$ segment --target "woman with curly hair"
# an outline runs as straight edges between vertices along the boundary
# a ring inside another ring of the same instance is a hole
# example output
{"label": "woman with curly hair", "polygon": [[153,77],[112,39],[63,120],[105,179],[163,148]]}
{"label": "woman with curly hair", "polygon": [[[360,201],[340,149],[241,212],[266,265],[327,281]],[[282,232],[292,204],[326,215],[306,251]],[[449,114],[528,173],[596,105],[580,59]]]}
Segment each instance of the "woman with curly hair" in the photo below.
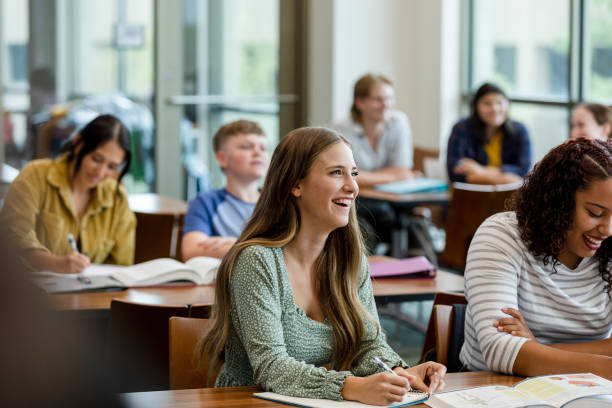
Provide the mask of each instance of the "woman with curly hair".
{"label": "woman with curly hair", "polygon": [[472,100],[470,108],[471,115],[454,125],[448,142],[447,155],[447,168],[450,181],[466,182],[477,184],[501,184],[521,181],[531,166],[531,160],[530,139],[526,128],[522,123],[508,119],[509,101],[502,89],[491,83],[485,83],[478,88]]}
{"label": "woman with curly hair", "polygon": [[[258,385],[267,390],[291,396],[351,400],[380,405],[401,401],[409,386],[431,392],[444,383],[445,366],[431,362],[410,367],[391,349],[380,329],[361,235],[356,219],[354,202],[359,190],[356,182],[357,170],[348,141],[336,132],[323,128],[301,128],[287,134],[274,151],[261,194],[253,213],[236,243],[225,256],[218,271],[211,325],[203,336],[201,354],[208,363],[209,382],[216,380],[216,387]],[[373,361],[375,355],[388,364],[397,375],[381,371]]]}
{"label": "woman with curly hair", "polygon": [[551,150],[527,176],[522,187],[513,198],[510,206],[514,211],[499,213],[487,219],[479,228],[470,246],[465,274],[465,287],[468,304],[465,325],[465,341],[459,358],[469,370],[490,370],[526,376],[573,372],[592,372],[612,380],[612,305],[610,271],[612,264],[612,142],[581,139],[569,141]]}

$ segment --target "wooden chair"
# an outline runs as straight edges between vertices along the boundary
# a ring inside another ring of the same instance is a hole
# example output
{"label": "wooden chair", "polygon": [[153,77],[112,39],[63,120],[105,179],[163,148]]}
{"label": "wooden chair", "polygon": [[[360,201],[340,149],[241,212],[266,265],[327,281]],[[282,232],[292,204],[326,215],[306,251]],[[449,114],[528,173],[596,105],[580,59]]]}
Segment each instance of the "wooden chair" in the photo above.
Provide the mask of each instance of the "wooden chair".
{"label": "wooden chair", "polygon": [[153,213],[135,212],[137,220],[135,254],[135,263],[139,263],[158,258],[173,258],[181,260],[181,250],[180,245],[183,220],[183,214],[161,213]]}
{"label": "wooden chair", "polygon": [[147,305],[128,302],[115,299],[111,301],[109,328],[109,338],[108,342],[110,362],[114,372],[115,388],[117,392],[125,392],[163,390],[169,388],[169,360],[168,353],[169,347],[168,340],[169,336],[168,319],[173,316],[187,317],[189,308],[185,305],[167,306]]}
{"label": "wooden chair", "polygon": [[209,323],[209,319],[174,317],[169,318],[169,349],[170,389],[203,388],[206,384],[206,365],[200,366],[197,346],[200,338],[204,330]]}
{"label": "wooden chair", "polygon": [[439,150],[434,150],[417,147],[415,146],[413,150],[413,164],[414,162],[413,169],[420,171],[423,173],[425,172],[424,160],[427,158],[439,159]]}
{"label": "wooden chair", "polygon": [[446,244],[441,256],[441,264],[451,268],[463,271],[465,267],[468,250],[472,239],[477,229],[484,220],[495,213],[503,211],[507,199],[520,187],[520,183],[487,186],[462,183],[453,183],[451,194],[451,199],[448,209],[446,225]]}
{"label": "wooden chair", "polygon": [[[467,302],[465,295],[461,294],[444,292],[440,292],[435,295],[433,308],[429,321],[421,356],[421,360],[424,361],[432,359],[435,352],[435,360],[440,363],[447,365],[449,372],[453,372],[458,371],[461,367],[458,357],[463,341],[463,319],[465,310],[457,306],[465,306]],[[453,322],[456,317],[461,321],[455,326]],[[460,310],[455,317],[455,309]]]}

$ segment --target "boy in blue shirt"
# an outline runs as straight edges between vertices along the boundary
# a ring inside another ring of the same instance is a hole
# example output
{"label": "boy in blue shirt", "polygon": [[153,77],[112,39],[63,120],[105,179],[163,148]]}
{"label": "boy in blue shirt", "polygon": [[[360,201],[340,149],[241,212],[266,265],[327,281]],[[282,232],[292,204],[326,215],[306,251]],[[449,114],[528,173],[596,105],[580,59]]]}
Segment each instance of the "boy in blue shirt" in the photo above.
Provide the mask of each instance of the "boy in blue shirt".
{"label": "boy in blue shirt", "polygon": [[267,142],[264,132],[257,123],[246,120],[238,120],[222,126],[214,136],[213,145],[219,165],[226,176],[227,182],[225,188],[202,193],[191,201],[185,217],[182,244],[182,256],[184,261],[196,256],[205,256],[222,258],[236,240],[250,216],[259,197],[258,182],[265,174],[268,165]]}

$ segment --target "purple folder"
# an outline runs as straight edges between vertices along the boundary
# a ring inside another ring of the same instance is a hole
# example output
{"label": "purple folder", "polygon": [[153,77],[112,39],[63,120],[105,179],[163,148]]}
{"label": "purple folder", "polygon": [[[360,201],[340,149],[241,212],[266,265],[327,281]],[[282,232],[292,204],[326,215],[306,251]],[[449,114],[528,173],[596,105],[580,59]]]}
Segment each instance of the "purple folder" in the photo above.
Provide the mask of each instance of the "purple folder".
{"label": "purple folder", "polygon": [[370,267],[370,274],[372,278],[390,278],[394,277],[409,278],[434,278],[436,275],[436,267],[432,264],[423,256],[418,256],[409,258],[371,264]]}

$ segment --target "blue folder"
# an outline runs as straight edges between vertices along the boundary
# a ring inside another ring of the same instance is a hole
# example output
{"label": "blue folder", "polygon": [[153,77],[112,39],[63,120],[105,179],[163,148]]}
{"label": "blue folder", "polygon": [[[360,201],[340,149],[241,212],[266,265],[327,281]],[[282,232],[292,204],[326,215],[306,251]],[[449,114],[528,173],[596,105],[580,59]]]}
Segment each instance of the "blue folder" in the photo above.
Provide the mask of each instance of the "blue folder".
{"label": "blue folder", "polygon": [[436,179],[422,178],[413,179],[376,185],[375,189],[379,191],[397,194],[404,194],[439,191],[444,191],[448,189],[448,184],[444,181]]}

